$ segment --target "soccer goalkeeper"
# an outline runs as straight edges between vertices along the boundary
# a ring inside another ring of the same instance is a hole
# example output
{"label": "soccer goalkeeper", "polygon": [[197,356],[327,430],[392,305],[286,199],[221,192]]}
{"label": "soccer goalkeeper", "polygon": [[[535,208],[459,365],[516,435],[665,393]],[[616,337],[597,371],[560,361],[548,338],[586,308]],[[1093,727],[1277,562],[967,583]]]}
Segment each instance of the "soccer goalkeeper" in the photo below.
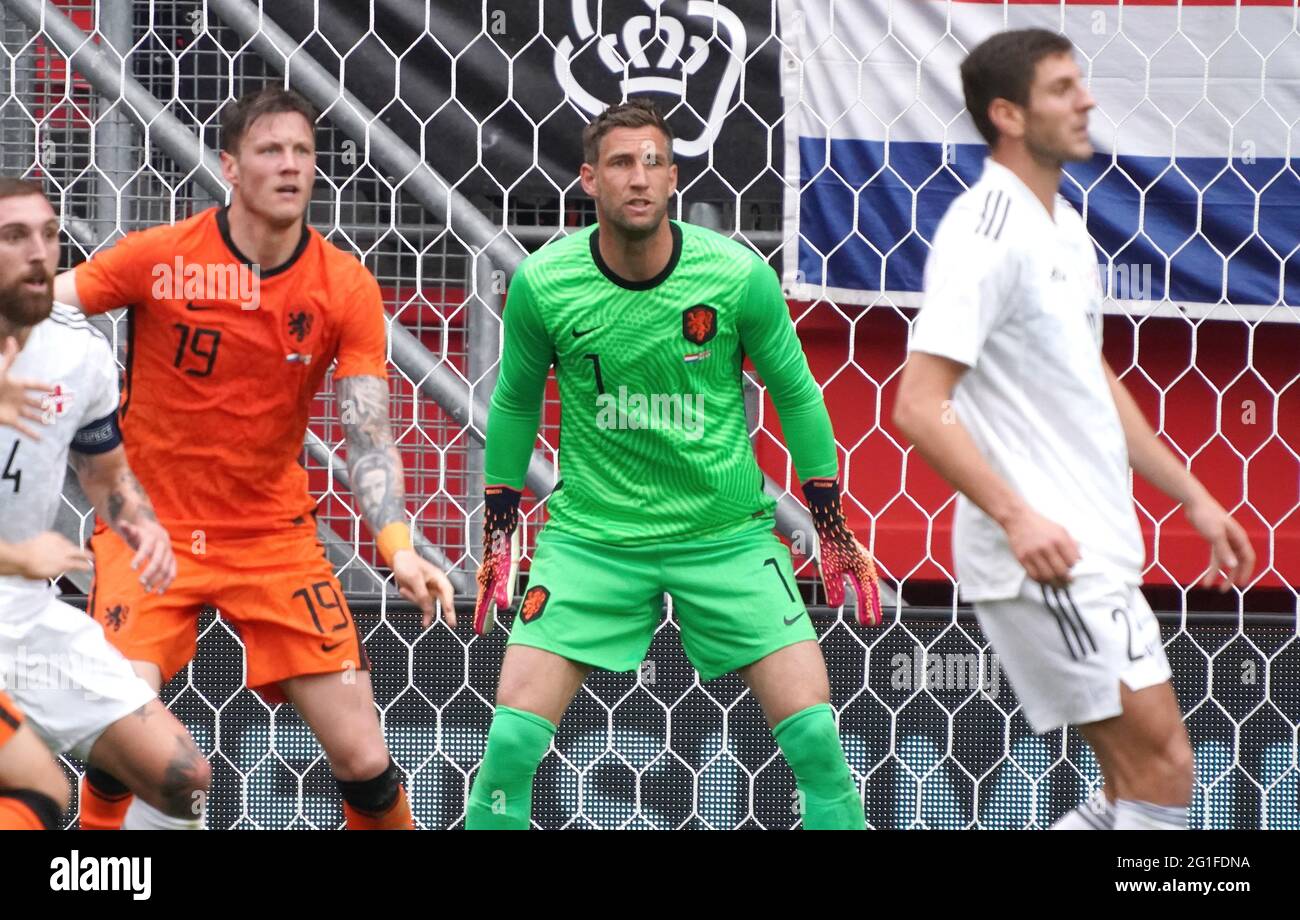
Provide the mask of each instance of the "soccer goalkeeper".
{"label": "soccer goalkeeper", "polygon": [[842,605],[846,578],[858,596],[859,621],[878,625],[880,610],[874,563],[846,526],[840,505],[835,446],[829,416],[796,337],[777,278],[761,257],[715,233],[665,218],[677,181],[671,130],[652,104],[635,100],[609,108],[583,131],[582,187],[596,202],[598,225],[553,243],[525,260],[511,282],[504,318],[504,351],[486,429],[484,550],[474,628],[490,630],[495,609],[509,606],[512,537],[549,369],[554,364],[562,403],[561,478],[549,499],[550,521],[538,540],[531,576],[505,655],[487,748],[467,803],[467,829],[529,827],[533,779],[564,711],[591,669],[635,670],[645,657],[660,619],[664,593],[672,596],[686,653],[706,682],[737,669],[756,696],[799,785],[804,828],[864,828],[864,807],[839,741],[822,653],[796,588],[789,553],[773,533],[775,503],[762,491],[762,476],[748,439],[742,388],[742,357],[749,355],[773,399],[816,525],[822,573],[830,604]]}

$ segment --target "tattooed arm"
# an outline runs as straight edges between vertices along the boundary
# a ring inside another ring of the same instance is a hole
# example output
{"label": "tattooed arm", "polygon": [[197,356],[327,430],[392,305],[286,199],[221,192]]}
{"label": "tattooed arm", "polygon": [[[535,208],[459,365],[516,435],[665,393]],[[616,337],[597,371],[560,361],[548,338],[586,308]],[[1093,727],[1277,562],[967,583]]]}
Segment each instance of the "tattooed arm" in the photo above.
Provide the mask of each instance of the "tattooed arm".
{"label": "tattooed arm", "polygon": [[347,449],[347,464],[353,493],[403,596],[420,606],[426,627],[433,621],[435,593],[449,625],[456,626],[452,588],[444,573],[414,551],[405,509],[404,474],[401,456],[394,442],[389,416],[389,388],[386,380],[376,376],[350,376],[337,380],[337,398]]}
{"label": "tattooed arm", "polygon": [[373,533],[379,535],[389,524],[407,524],[404,503],[404,474],[401,456],[395,445],[389,418],[389,388],[386,380],[369,376],[356,376],[339,379],[337,396],[347,448],[347,464],[353,491],[363,516]]}
{"label": "tattooed arm", "polygon": [[159,523],[150,500],[128,464],[124,447],[120,446],[103,453],[83,453],[74,449],[69,452],[69,459],[84,491],[100,518],[136,551],[131,568],[140,572],[140,580],[147,590],[163,593],[175,577],[176,565],[168,533]]}

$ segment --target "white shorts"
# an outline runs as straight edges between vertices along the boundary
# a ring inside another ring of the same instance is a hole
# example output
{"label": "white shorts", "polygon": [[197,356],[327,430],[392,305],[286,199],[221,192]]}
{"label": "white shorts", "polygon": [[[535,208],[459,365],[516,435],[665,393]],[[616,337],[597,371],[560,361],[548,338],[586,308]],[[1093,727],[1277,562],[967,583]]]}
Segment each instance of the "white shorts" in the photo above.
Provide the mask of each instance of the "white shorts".
{"label": "white shorts", "polygon": [[1171,675],[1156,619],[1139,588],[1101,576],[1080,577],[1066,590],[1052,589],[1026,578],[1016,598],[974,603],[979,623],[1004,669],[1034,731],[1041,733],[1069,724],[1085,724],[1121,715],[1119,682],[1135,691],[1170,680]]}
{"label": "white shorts", "polygon": [[105,728],[157,697],[148,684],[134,673],[128,661],[107,642],[100,625],[85,613],[52,597],[41,613],[8,619],[0,609],[0,687],[14,699],[31,725],[55,754],[68,754],[84,761]]}

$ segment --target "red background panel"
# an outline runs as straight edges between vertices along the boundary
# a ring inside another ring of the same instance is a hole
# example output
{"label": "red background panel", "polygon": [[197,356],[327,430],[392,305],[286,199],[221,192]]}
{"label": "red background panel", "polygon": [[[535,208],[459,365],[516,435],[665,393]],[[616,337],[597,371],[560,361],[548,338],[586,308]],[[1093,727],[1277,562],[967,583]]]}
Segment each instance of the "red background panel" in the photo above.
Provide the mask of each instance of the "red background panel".
{"label": "red background panel", "polygon": [[[1288,323],[1249,325],[1243,322],[1150,318],[1138,321],[1116,315],[1105,319],[1105,355],[1163,438],[1192,458],[1192,470],[1248,530],[1261,560],[1260,571],[1273,564],[1259,584],[1269,587],[1300,584],[1300,460],[1294,451],[1300,440],[1300,326]],[[878,308],[859,314],[853,323],[830,303],[791,305],[815,378],[832,381],[823,389],[841,450],[841,468],[851,500],[845,503],[850,523],[859,534],[870,533],[874,522],[876,556],[894,577],[946,579],[951,566],[952,490],[919,457],[903,454],[904,441],[890,421],[907,340],[909,312]],[[1208,548],[1166,497],[1135,476],[1135,496],[1147,513],[1138,510],[1148,550],[1148,583],[1189,584],[1208,560]],[[762,467],[783,482],[788,459],[783,448],[763,437],[756,446]],[[1161,523],[1158,560],[1154,546],[1157,520]],[[766,419],[774,414],[767,400]]]}

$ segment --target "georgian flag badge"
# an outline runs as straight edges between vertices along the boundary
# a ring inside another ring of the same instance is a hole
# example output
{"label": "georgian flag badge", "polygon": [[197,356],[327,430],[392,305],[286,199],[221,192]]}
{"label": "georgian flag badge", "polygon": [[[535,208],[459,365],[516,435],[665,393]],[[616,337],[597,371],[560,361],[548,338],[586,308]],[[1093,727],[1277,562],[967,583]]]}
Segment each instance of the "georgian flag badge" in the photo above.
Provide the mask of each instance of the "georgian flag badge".
{"label": "georgian flag badge", "polygon": [[53,425],[57,419],[66,415],[71,409],[74,397],[73,393],[61,384],[57,384],[52,391],[43,398],[42,405],[42,422],[46,425]]}

